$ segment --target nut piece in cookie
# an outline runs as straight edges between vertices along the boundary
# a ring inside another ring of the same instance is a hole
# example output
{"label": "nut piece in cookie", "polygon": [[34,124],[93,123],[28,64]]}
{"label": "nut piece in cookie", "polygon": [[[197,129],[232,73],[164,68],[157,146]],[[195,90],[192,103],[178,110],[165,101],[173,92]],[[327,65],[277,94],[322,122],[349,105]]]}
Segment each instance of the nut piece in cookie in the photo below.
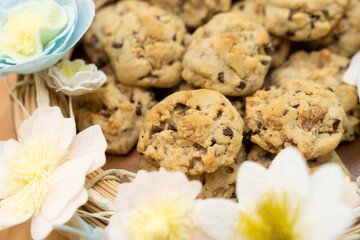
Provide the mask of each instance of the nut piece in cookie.
{"label": "nut piece in cookie", "polygon": [[330,33],[331,29],[336,25],[343,15],[348,4],[348,0],[323,0],[319,1],[309,0],[254,0],[265,8],[262,12],[265,26],[268,31],[275,35],[286,38],[293,41],[310,41],[318,39]]}
{"label": "nut piece in cookie", "polygon": [[262,87],[265,76],[271,64],[271,56],[269,56],[270,38],[265,29],[256,23],[248,19],[243,14],[231,12],[216,15],[205,25],[197,29],[191,38],[190,46],[184,55],[182,77],[188,82],[198,87],[216,90],[228,96],[242,96],[249,95]]}
{"label": "nut piece in cookie", "polygon": [[148,112],[145,118],[144,128],[140,135],[138,146],[138,151],[161,166],[171,171],[181,171],[189,175],[197,175],[205,173],[212,173],[221,167],[232,165],[239,152],[242,142],[244,124],[241,117],[235,108],[228,99],[218,92],[210,90],[200,89],[202,90],[184,91],[177,92],[169,96],[159,103]]}
{"label": "nut piece in cookie", "polygon": [[294,145],[299,149],[306,159],[312,159],[326,154],[335,149],[339,144],[343,134],[343,122],[345,114],[342,106],[333,92],[324,88],[320,85],[315,84],[298,80],[288,81],[279,88],[272,87],[269,91],[259,90],[251,97],[246,98],[246,116],[245,121],[247,126],[253,133],[250,140],[271,153],[277,153],[286,147]]}
{"label": "nut piece in cookie", "polygon": [[107,153],[116,154],[126,154],[132,150],[136,144],[143,124],[144,117],[148,110],[156,104],[156,102],[153,97],[152,93],[140,88],[135,88],[126,86],[116,83],[112,77],[108,77],[106,85],[93,93],[84,95],[77,98],[75,103],[76,105],[75,112],[78,130],[82,130],[92,125],[99,124],[103,132],[108,144]]}

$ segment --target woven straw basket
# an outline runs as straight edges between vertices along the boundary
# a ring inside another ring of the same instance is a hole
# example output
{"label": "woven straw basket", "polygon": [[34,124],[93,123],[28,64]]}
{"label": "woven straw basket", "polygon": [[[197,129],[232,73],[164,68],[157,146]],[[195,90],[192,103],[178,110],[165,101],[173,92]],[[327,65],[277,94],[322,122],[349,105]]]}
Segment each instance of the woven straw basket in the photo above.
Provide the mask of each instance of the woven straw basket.
{"label": "woven straw basket", "polygon": [[[91,191],[95,191],[102,196],[111,201],[113,201],[116,197],[119,184],[131,181],[135,178],[136,174],[123,170],[110,170],[106,171],[99,169],[94,172],[89,174],[86,179],[86,188]],[[37,107],[36,94],[36,90],[35,85],[30,76],[25,77],[21,75],[17,76],[17,83],[12,91],[12,92],[29,113],[31,115]],[[108,211],[107,208],[94,203],[90,197],[88,202],[78,211],[79,215],[88,223],[94,227],[98,227],[105,228],[108,223],[106,218],[96,217],[92,217],[86,213],[94,214]],[[50,105],[60,107],[65,117],[69,117],[68,100],[66,96],[61,93],[56,93],[49,89],[50,99]],[[15,129],[17,133],[21,122],[27,118],[27,116],[18,103],[14,102],[13,107]],[[108,3],[114,2],[114,0],[93,0],[97,11],[99,9],[103,6]],[[346,235],[351,234],[360,234],[360,215],[357,223],[353,228],[349,229]],[[70,51],[64,58],[70,58],[73,51]]]}

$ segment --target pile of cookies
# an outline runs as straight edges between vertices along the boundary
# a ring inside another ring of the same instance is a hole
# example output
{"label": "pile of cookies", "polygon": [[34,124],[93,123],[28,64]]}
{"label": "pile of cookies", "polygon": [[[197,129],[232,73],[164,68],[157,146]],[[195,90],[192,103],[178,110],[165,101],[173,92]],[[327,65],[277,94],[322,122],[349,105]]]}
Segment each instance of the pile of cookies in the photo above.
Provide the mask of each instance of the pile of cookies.
{"label": "pile of cookies", "polygon": [[217,197],[230,198],[234,196],[236,176],[240,164],[246,160],[258,161],[266,165],[284,148],[294,145],[315,166],[317,159],[333,158],[336,147],[343,141],[353,141],[359,131],[359,107],[356,87],[345,84],[341,79],[350,62],[349,58],[360,49],[360,0],[291,0],[287,1],[267,0],[247,0],[243,1],[219,0],[150,0],[146,1],[124,0],[107,6],[98,11],[91,27],[84,37],[83,46],[88,58],[108,74],[108,82],[96,92],[76,98],[76,116],[78,129],[82,130],[94,124],[101,126],[108,143],[107,152],[113,154],[127,154],[137,145],[137,150],[143,157],[141,168],[151,171],[163,167],[169,170],[183,172],[191,179],[201,180],[204,187],[200,197],[205,198]]}

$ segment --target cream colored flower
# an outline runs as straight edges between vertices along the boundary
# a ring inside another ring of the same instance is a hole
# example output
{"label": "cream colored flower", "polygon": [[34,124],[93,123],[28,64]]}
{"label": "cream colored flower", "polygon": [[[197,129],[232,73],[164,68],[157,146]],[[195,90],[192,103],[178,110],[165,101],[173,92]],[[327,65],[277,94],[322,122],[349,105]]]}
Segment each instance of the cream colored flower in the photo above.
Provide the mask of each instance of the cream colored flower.
{"label": "cream colored flower", "polygon": [[110,239],[119,240],[175,240],[210,239],[197,226],[196,220],[193,215],[194,201],[201,189],[201,184],[197,181],[189,181],[184,174],[179,172],[173,173],[168,172],[161,168],[159,172],[153,172],[139,171],[135,180],[131,183],[127,183],[119,185],[118,194],[114,202],[119,212],[110,218],[110,222],[106,230],[109,233]]}
{"label": "cream colored flower", "polygon": [[94,64],[88,64],[87,66],[83,60],[77,60],[71,61],[65,60],[49,68],[48,72],[48,76],[44,77],[49,87],[53,89],[57,92],[62,92],[67,95],[72,96],[76,96],[95,91],[101,87],[106,81],[106,76],[104,72],[98,69]]}
{"label": "cream colored flower", "polygon": [[44,107],[36,110],[32,116],[21,124],[19,135],[19,141],[11,140],[7,141],[5,148],[0,157],[0,230],[7,228],[26,221],[31,218],[31,234],[33,239],[44,239],[52,230],[54,225],[60,225],[65,223],[73,216],[77,209],[87,201],[88,195],[84,185],[86,175],[104,165],[105,159],[106,142],[99,126],[93,126],[76,135],[75,124],[73,120],[64,118],[58,107]]}
{"label": "cream colored flower", "polygon": [[[355,201],[359,200],[357,195],[348,195],[349,182],[345,181],[341,168],[334,164],[322,166],[309,177],[308,168],[304,159],[295,148],[287,148],[280,153],[273,162],[268,170],[258,164],[251,162],[244,162],[240,168],[237,179],[236,191],[238,203],[227,200],[216,199],[201,201],[195,208],[195,214],[199,222],[200,227],[210,236],[217,240],[232,240],[236,239],[251,240],[269,240],[273,239],[292,240],[329,240],[336,239],[353,223],[354,215],[352,208]],[[345,195],[346,202],[341,198]],[[355,188],[351,188],[354,193]]]}

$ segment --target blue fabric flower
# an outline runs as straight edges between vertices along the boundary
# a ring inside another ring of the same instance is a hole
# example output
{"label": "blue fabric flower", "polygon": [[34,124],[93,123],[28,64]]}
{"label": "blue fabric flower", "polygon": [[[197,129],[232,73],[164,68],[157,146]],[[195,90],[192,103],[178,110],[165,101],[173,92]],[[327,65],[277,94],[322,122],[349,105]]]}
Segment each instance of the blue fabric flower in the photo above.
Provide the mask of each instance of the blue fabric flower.
{"label": "blue fabric flower", "polygon": [[[95,15],[95,7],[92,0],[80,0],[76,2],[73,0],[52,0],[59,4],[66,12],[68,19],[68,23],[65,29],[58,35],[48,43],[46,45],[43,50],[42,54],[30,59],[19,61],[9,58],[0,57],[0,76],[4,76],[10,73],[24,74],[28,74],[40,71],[49,67],[59,61],[64,56],[66,52],[76,44],[90,26]],[[0,19],[4,19],[5,15],[11,8],[24,3],[29,2],[29,0],[1,0],[0,5]],[[34,1],[44,1],[42,0],[31,0]]]}

